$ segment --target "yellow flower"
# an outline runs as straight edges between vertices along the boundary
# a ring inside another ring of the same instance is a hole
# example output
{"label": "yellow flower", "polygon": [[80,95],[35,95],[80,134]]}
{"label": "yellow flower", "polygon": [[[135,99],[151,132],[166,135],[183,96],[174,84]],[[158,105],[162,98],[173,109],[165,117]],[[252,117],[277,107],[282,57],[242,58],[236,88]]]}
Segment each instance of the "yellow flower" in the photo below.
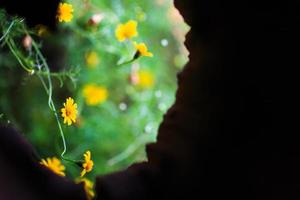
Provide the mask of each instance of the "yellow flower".
{"label": "yellow flower", "polygon": [[153,74],[147,71],[139,71],[137,74],[137,85],[142,88],[149,88],[153,86],[154,84],[154,79]]}
{"label": "yellow flower", "polygon": [[87,105],[94,106],[99,104],[105,102],[108,96],[108,92],[106,88],[101,86],[99,86],[92,84],[88,84],[84,86],[83,91],[83,95],[85,98]]}
{"label": "yellow flower", "polygon": [[50,32],[47,26],[40,24],[39,23],[36,27],[35,25],[35,29],[38,36],[42,37],[46,37],[50,35]]}
{"label": "yellow flower", "polygon": [[57,17],[60,23],[61,22],[70,22],[72,20],[73,16],[73,6],[71,4],[65,3],[59,3],[58,9],[57,12]]}
{"label": "yellow flower", "polygon": [[69,97],[68,99],[67,97],[66,103],[62,104],[64,105],[64,108],[61,109],[62,115],[62,116],[64,119],[64,123],[70,125],[71,125],[71,124],[76,122],[77,114],[78,110],[77,112],[77,105],[71,97]]}
{"label": "yellow flower", "polygon": [[92,200],[95,195],[94,191],[93,190],[93,183],[89,180],[85,178],[79,178],[81,179],[77,179],[75,182],[78,184],[83,183],[84,188],[86,195],[86,196],[88,200]]}
{"label": "yellow flower", "polygon": [[61,176],[65,176],[64,169],[65,171],[65,167],[60,161],[60,160],[55,157],[51,158],[43,159],[40,161],[40,164],[46,167],[55,173]]}
{"label": "yellow flower", "polygon": [[119,24],[116,29],[115,34],[118,41],[122,42],[127,39],[129,39],[138,35],[137,28],[137,22],[133,20],[131,20],[124,24]]}
{"label": "yellow flower", "polygon": [[141,56],[152,57],[153,57],[153,54],[150,52],[148,50],[147,45],[146,47],[145,43],[139,43],[139,44],[135,42],[134,41],[134,45],[137,51],[135,58],[137,58]]}
{"label": "yellow flower", "polygon": [[94,68],[99,64],[99,58],[96,52],[94,51],[90,51],[92,52],[87,53],[85,57],[86,62],[89,67]]}
{"label": "yellow flower", "polygon": [[82,169],[81,176],[82,178],[86,173],[91,171],[93,168],[94,163],[93,162],[91,159],[91,153],[92,152],[88,151],[84,154],[84,160],[85,160],[82,165],[83,171]]}

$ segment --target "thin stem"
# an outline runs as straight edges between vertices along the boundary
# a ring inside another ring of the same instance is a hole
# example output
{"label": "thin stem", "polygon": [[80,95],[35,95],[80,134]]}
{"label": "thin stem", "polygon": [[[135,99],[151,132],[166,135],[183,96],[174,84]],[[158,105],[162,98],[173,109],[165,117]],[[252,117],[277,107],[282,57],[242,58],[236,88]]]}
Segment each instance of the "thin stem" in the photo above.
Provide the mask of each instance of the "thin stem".
{"label": "thin stem", "polygon": [[[76,163],[77,161],[72,160],[64,157],[65,152],[66,153],[67,149],[66,142],[62,127],[60,123],[58,115],[52,97],[52,90],[53,90],[51,77],[51,73],[48,65],[38,46],[34,40],[32,40],[32,45],[36,54],[37,58],[36,57],[37,62],[42,61],[42,66],[45,67],[45,72],[42,72],[40,67],[38,73],[36,73],[40,80],[48,96],[48,105],[51,111],[53,111],[59,130],[63,145],[63,150],[61,154],[61,158],[64,160]],[[0,41],[6,38],[7,44],[10,50],[13,54],[23,69],[27,71],[28,72],[32,72],[32,69],[28,68],[25,64],[26,63],[24,58],[19,53],[17,50],[16,46],[13,39],[8,36],[8,34],[13,26],[14,22],[13,20],[7,30],[1,38]],[[30,35],[26,28],[24,24],[22,24],[23,26],[23,30],[25,34]],[[47,79],[48,85],[46,83],[42,75],[46,75]]]}
{"label": "thin stem", "polygon": [[45,72],[41,71],[36,72],[40,75],[44,76],[48,76],[49,73],[51,77],[54,77],[59,78],[63,76],[67,76],[67,74],[63,73],[50,72],[50,73]]}
{"label": "thin stem", "polygon": [[49,89],[48,100],[48,104],[51,110],[54,111],[55,111],[51,104],[52,98],[52,83],[50,75],[50,71],[47,63],[45,59],[41,53],[37,45],[33,39],[32,44],[39,58],[41,59],[43,66],[45,66],[47,75]]}
{"label": "thin stem", "polygon": [[61,156],[64,160],[68,160],[64,157],[64,153],[65,154],[67,150],[66,143],[63,131],[60,123],[59,120],[56,110],[55,106],[52,100],[51,101],[52,105],[54,109],[54,113],[59,129],[63,144],[63,153],[62,151]]}
{"label": "thin stem", "polygon": [[0,39],[0,42],[8,35],[15,22],[14,20],[13,20],[6,31],[2,36]]}
{"label": "thin stem", "polygon": [[133,63],[136,59],[131,59],[133,60],[130,60],[120,64],[118,64],[118,66],[122,66]]}
{"label": "thin stem", "polygon": [[[38,75],[49,97],[48,98],[48,104],[50,108],[54,113],[58,126],[59,130],[63,145],[63,151],[61,154],[61,158],[65,160],[67,160],[64,156],[65,152],[66,154],[67,148],[65,138],[62,127],[60,123],[56,109],[52,98],[52,83],[50,74],[50,70],[48,65],[45,59],[39,49],[35,41],[33,39],[32,41],[32,45],[37,54],[37,55],[41,60],[43,65],[46,69],[46,71],[48,82],[48,88],[43,78],[39,75]],[[24,26],[23,28],[27,35],[28,34],[29,34],[25,28]]]}
{"label": "thin stem", "polygon": [[[51,100],[51,106],[53,109],[54,114],[59,128],[60,135],[62,139],[63,147],[63,152],[61,153],[61,157],[66,160],[65,156],[64,158],[64,154],[65,154],[67,149],[66,144],[66,143],[63,131],[57,114],[55,106],[52,99]],[[39,79],[41,80],[43,87],[44,85],[44,89],[45,89],[47,94],[49,95],[49,91],[50,91],[47,87],[47,86],[43,78],[44,77],[42,77],[38,74]]]}
{"label": "thin stem", "polygon": [[[57,114],[55,106],[51,97],[50,103],[52,110],[54,113],[58,126],[59,130],[63,145],[63,153],[62,151],[61,156],[64,160],[65,159],[67,158],[64,158],[64,154],[65,154],[67,150],[66,143],[63,131]],[[48,89],[46,84],[43,78],[44,77],[40,77],[42,76],[38,74],[38,76],[42,83],[47,94],[49,95],[50,91],[50,89]]]}
{"label": "thin stem", "polygon": [[9,38],[7,43],[9,48],[16,58],[23,69],[28,72],[31,72],[31,69],[27,68],[23,62],[22,63],[22,59],[15,50],[15,46],[13,40],[10,38]]}
{"label": "thin stem", "polygon": [[148,135],[144,134],[140,136],[132,143],[122,152],[119,154],[108,160],[107,164],[111,166],[112,166],[124,160],[130,156],[143,144],[150,140]]}
{"label": "thin stem", "polygon": [[64,86],[63,85],[63,79],[65,78],[69,78],[72,82],[72,76],[75,75],[69,72],[62,72],[58,73],[52,72],[49,73],[41,71],[36,72],[40,75],[44,76],[48,76],[48,74],[52,77],[54,77],[58,79],[60,83],[60,87]]}

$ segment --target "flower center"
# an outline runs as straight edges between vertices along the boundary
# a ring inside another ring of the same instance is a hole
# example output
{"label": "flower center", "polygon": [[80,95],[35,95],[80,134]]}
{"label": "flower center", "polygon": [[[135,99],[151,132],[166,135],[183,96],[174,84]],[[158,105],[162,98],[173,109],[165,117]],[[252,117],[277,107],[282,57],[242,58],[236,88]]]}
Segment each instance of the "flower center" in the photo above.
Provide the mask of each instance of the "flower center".
{"label": "flower center", "polygon": [[72,110],[66,109],[66,115],[69,116],[70,116],[72,112],[70,111]]}
{"label": "flower center", "polygon": [[90,170],[92,167],[92,162],[91,161],[87,162],[86,169],[86,170]]}

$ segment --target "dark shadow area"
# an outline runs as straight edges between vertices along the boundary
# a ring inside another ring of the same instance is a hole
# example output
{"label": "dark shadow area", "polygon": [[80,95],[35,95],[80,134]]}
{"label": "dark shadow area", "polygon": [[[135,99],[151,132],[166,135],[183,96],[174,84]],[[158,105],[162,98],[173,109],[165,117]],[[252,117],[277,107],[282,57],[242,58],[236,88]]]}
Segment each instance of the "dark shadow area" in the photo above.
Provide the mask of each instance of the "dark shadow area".
{"label": "dark shadow area", "polygon": [[0,8],[5,8],[6,11],[11,15],[17,15],[25,18],[28,25],[28,26],[33,27],[40,24],[44,25],[53,30],[55,29],[56,25],[56,20],[54,16],[56,15],[57,6],[60,1],[58,0],[45,1],[29,0],[25,1],[11,0],[0,0]]}
{"label": "dark shadow area", "polygon": [[[186,43],[190,53],[190,61],[183,72],[178,76],[179,86],[175,103],[165,116],[159,130],[157,143],[147,145],[148,162],[137,164],[121,172],[97,178],[96,191],[100,200],[183,199],[300,199],[300,139],[293,114],[298,103],[296,81],[294,75],[299,64],[298,55],[293,47],[298,47],[300,16],[298,9],[300,3],[289,1],[284,1],[277,3],[273,1],[237,1],[231,2],[220,0],[181,1],[176,0],[175,3],[192,29],[188,35]],[[2,127],[0,131],[0,199],[82,199],[82,191],[75,185],[64,179],[51,174],[37,165],[33,158],[31,148],[18,133],[13,130]],[[17,190],[23,197],[15,196]]]}
{"label": "dark shadow area", "polygon": [[292,49],[299,33],[299,14],[296,10],[297,4],[290,1],[281,2],[261,1],[235,1],[231,2],[218,0],[184,1],[176,0],[176,4],[187,22],[193,28],[187,37],[186,44],[191,54],[190,61],[183,72],[178,76],[179,86],[175,105],[168,111],[160,127],[157,143],[148,145],[147,149],[149,161],[135,166],[122,172],[98,178],[97,191],[105,199],[218,199],[222,198],[237,199],[297,199],[300,195],[300,151],[299,147],[300,139],[297,129],[293,130],[295,124],[291,114],[294,106],[295,87],[288,79],[295,72],[293,67],[295,58]]}
{"label": "dark shadow area", "polygon": [[48,199],[81,200],[86,199],[85,196],[82,185],[79,185],[65,178],[59,176],[50,171],[39,164],[39,160],[31,145],[25,140],[19,132],[7,126],[0,126],[0,171],[1,169],[0,178],[0,200],[35,200]]}

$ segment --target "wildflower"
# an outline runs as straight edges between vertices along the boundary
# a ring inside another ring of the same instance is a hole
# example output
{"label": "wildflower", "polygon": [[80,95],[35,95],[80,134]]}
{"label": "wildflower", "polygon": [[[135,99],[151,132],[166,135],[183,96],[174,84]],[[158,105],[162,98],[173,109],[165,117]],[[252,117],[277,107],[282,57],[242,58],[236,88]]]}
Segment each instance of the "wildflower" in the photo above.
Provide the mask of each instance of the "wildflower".
{"label": "wildflower", "polygon": [[59,3],[57,14],[57,19],[58,17],[59,22],[70,22],[72,20],[73,16],[73,6],[71,4],[65,3]]}
{"label": "wildflower", "polygon": [[137,22],[133,20],[131,20],[124,24],[119,24],[116,29],[115,34],[118,41],[122,42],[126,40],[127,39],[129,39],[138,35],[137,28]]}
{"label": "wildflower", "polygon": [[37,24],[39,25],[35,26],[36,33],[38,36],[43,37],[49,36],[50,32],[47,26],[41,24]]}
{"label": "wildflower", "polygon": [[60,160],[55,157],[51,158],[43,159],[40,161],[40,164],[46,167],[55,173],[61,176],[65,176],[64,169],[65,171],[65,166],[63,165],[62,164]]}
{"label": "wildflower", "polygon": [[86,62],[88,66],[92,68],[96,67],[99,63],[99,58],[96,52],[94,51],[90,51],[92,52],[87,53],[85,57]]}
{"label": "wildflower", "polygon": [[142,88],[149,88],[153,86],[154,84],[154,78],[152,73],[148,71],[138,71],[136,75],[137,80],[136,81],[136,85]]}
{"label": "wildflower", "polygon": [[89,180],[85,178],[79,178],[81,179],[77,179],[75,182],[78,184],[83,183],[84,188],[86,195],[87,199],[89,200],[94,199],[92,198],[96,195],[95,194],[93,190],[93,183]]}
{"label": "wildflower", "polygon": [[91,153],[92,152],[88,151],[84,154],[84,161],[82,165],[83,171],[82,169],[81,176],[82,178],[86,173],[91,171],[93,168],[94,163],[93,162],[91,159]]}
{"label": "wildflower", "polygon": [[108,92],[106,88],[101,86],[99,86],[92,84],[88,84],[84,86],[83,91],[83,95],[85,98],[87,105],[94,106],[102,103],[105,102],[108,96]]}
{"label": "wildflower", "polygon": [[134,41],[134,45],[137,51],[135,56],[133,57],[136,58],[137,58],[141,56],[152,57],[153,57],[153,55],[150,51],[149,53],[147,46],[146,47],[145,43],[139,43],[139,44],[135,42]]}
{"label": "wildflower", "polygon": [[68,99],[67,97],[66,103],[62,104],[64,105],[64,108],[61,109],[62,115],[62,116],[64,119],[64,123],[70,125],[71,125],[71,124],[76,122],[77,114],[78,110],[77,112],[77,105],[71,97],[69,97]]}

